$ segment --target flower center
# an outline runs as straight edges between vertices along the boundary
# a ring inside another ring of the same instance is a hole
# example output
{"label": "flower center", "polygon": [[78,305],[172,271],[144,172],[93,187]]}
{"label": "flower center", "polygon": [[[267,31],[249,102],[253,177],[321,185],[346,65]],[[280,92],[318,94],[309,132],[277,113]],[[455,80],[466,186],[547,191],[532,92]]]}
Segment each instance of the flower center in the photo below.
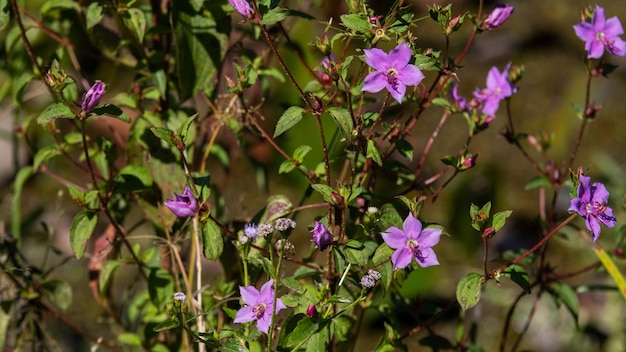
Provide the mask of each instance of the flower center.
{"label": "flower center", "polygon": [[424,262],[425,258],[422,254],[419,248],[419,243],[414,239],[409,239],[406,244],[407,248],[411,250],[413,254],[417,261]]}
{"label": "flower center", "polygon": [[388,83],[393,89],[397,91],[398,83],[398,71],[394,68],[389,68],[385,74],[387,78]]}
{"label": "flower center", "polygon": [[253,310],[253,313],[256,318],[256,319],[260,319],[265,313],[266,309],[266,305],[265,303],[261,303],[261,304],[254,306],[252,312]]}

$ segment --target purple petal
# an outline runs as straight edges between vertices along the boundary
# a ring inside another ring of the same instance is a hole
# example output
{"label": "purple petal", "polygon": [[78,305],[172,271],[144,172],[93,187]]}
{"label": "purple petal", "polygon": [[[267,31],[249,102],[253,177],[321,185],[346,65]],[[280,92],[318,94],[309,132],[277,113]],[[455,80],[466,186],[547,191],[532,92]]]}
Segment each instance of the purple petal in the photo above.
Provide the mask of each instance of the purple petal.
{"label": "purple petal", "polygon": [[598,58],[602,57],[604,50],[604,46],[600,41],[594,40],[592,41],[587,42],[586,47],[587,52],[588,50],[588,58]]}
{"label": "purple petal", "polygon": [[402,247],[404,248],[397,249],[392,255],[391,259],[394,267],[393,268],[394,270],[406,268],[411,262],[413,258],[413,253],[408,247]]}
{"label": "purple petal", "polygon": [[406,91],[406,86],[403,84],[398,82],[397,85],[394,90],[393,85],[389,84],[387,84],[387,89],[392,96],[396,101],[401,104]]}
{"label": "purple petal", "polygon": [[258,290],[253,286],[240,286],[240,294],[245,304],[246,304],[250,306],[255,306],[263,302],[263,298]]}
{"label": "purple petal", "polygon": [[419,244],[420,249],[425,248],[429,248],[434,246],[439,243],[441,234],[442,234],[442,229],[436,228],[427,228],[422,230],[417,240]]}
{"label": "purple petal", "polygon": [[388,82],[384,74],[378,71],[376,71],[369,74],[365,77],[364,83],[362,89],[363,91],[375,93],[378,92],[387,86]]}
{"label": "purple petal", "polygon": [[406,246],[407,238],[406,233],[396,227],[389,227],[386,231],[382,233],[383,240],[390,248],[395,249],[401,248]]}
{"label": "purple petal", "polygon": [[407,44],[403,42],[390,51],[388,58],[389,62],[389,66],[397,69],[398,70],[404,67],[408,64],[410,60],[412,55],[412,51]]}
{"label": "purple petal", "polygon": [[596,7],[591,22],[597,32],[599,32],[603,31],[606,23],[606,20],[604,10],[602,7],[596,5]]}
{"label": "purple petal", "polygon": [[267,305],[272,304],[273,304],[274,294],[273,283],[274,283],[272,279],[269,280],[269,281],[264,284],[261,288],[260,293],[260,301],[266,303]]}
{"label": "purple petal", "polygon": [[578,196],[581,200],[581,201],[585,203],[589,203],[591,200],[591,177],[581,175],[579,181],[580,179],[580,182],[577,189]]}
{"label": "purple petal", "polygon": [[422,230],[422,226],[421,222],[417,219],[410,213],[409,214],[403,224],[403,230],[407,239],[417,239],[419,236]]}
{"label": "purple petal", "polygon": [[262,317],[257,320],[256,326],[259,331],[263,333],[268,334],[269,327],[271,323],[271,319],[272,315],[270,309],[268,309]]}
{"label": "purple petal", "polygon": [[614,38],[612,43],[610,47],[606,49],[610,52],[610,53],[619,56],[625,56],[626,54],[626,42],[619,38]]}
{"label": "purple petal", "polygon": [[276,308],[275,310],[277,315],[280,310],[288,308],[286,306],[280,298],[277,298],[276,304]]}
{"label": "purple petal", "polygon": [[602,183],[594,183],[592,187],[593,192],[592,190],[591,202],[593,203],[597,203],[604,204],[608,201],[609,195],[609,193],[606,188]]}
{"label": "purple petal", "polygon": [[409,64],[403,68],[398,71],[397,80],[402,84],[409,86],[416,86],[424,79],[424,75],[418,67],[414,65]]}
{"label": "purple petal", "polygon": [[368,49],[363,50],[365,54],[366,63],[371,67],[378,71],[386,72],[390,67],[390,60],[388,55],[383,50],[376,48]]}
{"label": "purple petal", "polygon": [[251,306],[247,306],[243,307],[237,311],[235,318],[233,322],[236,323],[246,323],[252,321],[256,319],[256,316],[253,311],[254,306],[249,305]]}
{"label": "purple petal", "polygon": [[624,33],[624,31],[621,23],[619,19],[615,16],[607,20],[606,24],[603,31],[606,37],[609,38],[613,38],[618,36]]}
{"label": "purple petal", "polygon": [[421,260],[417,260],[417,263],[423,268],[436,265],[440,265],[437,257],[433,249],[431,248],[423,248],[425,249],[420,249],[422,257],[422,259]]}
{"label": "purple petal", "polygon": [[577,213],[581,216],[585,216],[586,214],[585,210],[585,206],[583,202],[581,202],[580,198],[575,198],[570,200],[570,208],[569,206],[568,211],[572,211]]}
{"label": "purple petal", "polygon": [[596,32],[591,24],[590,24],[586,22],[581,23],[573,26],[574,29],[577,36],[582,40],[586,42],[595,40]]}
{"label": "purple petal", "polygon": [[593,241],[595,242],[598,238],[600,234],[601,230],[600,225],[596,218],[590,214],[588,215],[587,215],[585,223],[588,230],[592,232]]}

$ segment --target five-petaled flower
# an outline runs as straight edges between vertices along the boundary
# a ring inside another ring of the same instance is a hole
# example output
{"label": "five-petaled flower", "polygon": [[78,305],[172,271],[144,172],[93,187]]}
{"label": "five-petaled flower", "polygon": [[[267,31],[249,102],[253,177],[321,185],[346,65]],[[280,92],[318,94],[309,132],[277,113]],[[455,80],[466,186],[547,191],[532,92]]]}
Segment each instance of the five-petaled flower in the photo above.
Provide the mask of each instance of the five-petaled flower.
{"label": "five-petaled flower", "polygon": [[603,7],[596,6],[590,23],[585,21],[573,26],[576,34],[579,38],[585,42],[585,49],[588,53],[588,58],[600,58],[603,54],[605,48],[609,53],[620,56],[626,55],[626,43],[619,36],[624,33],[623,27],[617,17],[613,17],[606,20]]}
{"label": "five-petaled flower", "polygon": [[311,241],[315,243],[321,251],[325,250],[333,241],[333,236],[322,222],[317,221],[314,226],[314,228],[309,232],[313,232],[313,237]]}
{"label": "five-petaled flower", "polygon": [[[272,316],[274,309],[274,297],[275,293],[273,287],[273,280],[270,280],[262,286],[260,291],[253,286],[240,286],[240,293],[245,306],[238,310],[233,323],[245,323],[257,320],[256,326],[260,332],[267,334],[271,323]],[[277,314],[280,310],[287,308],[279,297],[276,301],[275,313]]]}
{"label": "five-petaled flower", "polygon": [[228,1],[235,11],[245,18],[249,18],[253,16],[254,10],[251,6],[248,0],[228,0]]}
{"label": "five-petaled flower", "polygon": [[609,227],[614,227],[616,224],[616,219],[613,214],[613,210],[607,205],[609,194],[607,190],[603,184],[595,182],[592,186],[590,177],[581,175],[579,184],[577,190],[577,198],[572,198],[568,211],[573,211],[584,217],[587,229],[592,232],[593,239],[594,243],[598,238],[600,234],[600,222]]}
{"label": "five-petaled flower", "polygon": [[198,203],[191,190],[187,185],[184,190],[183,194],[174,193],[176,199],[169,199],[164,203],[176,216],[181,217],[189,217],[195,215],[199,210]]}
{"label": "five-petaled flower", "polygon": [[394,270],[406,268],[414,258],[421,267],[426,267],[440,264],[435,253],[432,248],[439,242],[442,230],[437,228],[429,228],[423,229],[420,221],[411,214],[409,214],[403,224],[403,230],[396,227],[391,227],[381,234],[383,239],[388,246],[395,250],[391,258]]}
{"label": "five-petaled flower", "polygon": [[513,6],[502,4],[497,4],[493,11],[488,15],[483,23],[483,28],[487,30],[491,30],[500,26],[510,17],[515,8]]}
{"label": "five-petaled flower", "polygon": [[385,88],[387,89],[394,99],[401,103],[406,91],[406,86],[414,86],[419,84],[425,77],[416,65],[409,64],[412,54],[411,50],[406,43],[401,43],[387,54],[383,50],[376,48],[363,50],[365,54],[366,63],[376,70],[365,77],[362,90],[368,92],[376,93]]}
{"label": "five-petaled flower", "polygon": [[489,72],[486,81],[487,87],[482,89],[475,90],[473,94],[476,100],[482,107],[482,113],[489,116],[495,116],[498,109],[500,101],[516,93],[517,89],[508,79],[508,75],[511,64],[510,62],[501,73],[496,67],[492,67]]}
{"label": "five-petaled flower", "polygon": [[82,111],[89,113],[99,104],[100,100],[104,93],[106,86],[103,82],[97,80],[83,96],[81,104]]}

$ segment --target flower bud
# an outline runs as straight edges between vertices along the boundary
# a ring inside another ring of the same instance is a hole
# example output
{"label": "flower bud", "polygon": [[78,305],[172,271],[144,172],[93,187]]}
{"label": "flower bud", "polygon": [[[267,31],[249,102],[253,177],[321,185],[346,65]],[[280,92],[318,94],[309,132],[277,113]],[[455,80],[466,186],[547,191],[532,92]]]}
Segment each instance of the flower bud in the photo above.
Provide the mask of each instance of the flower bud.
{"label": "flower bud", "polygon": [[315,243],[321,251],[325,250],[331,244],[333,240],[333,236],[325,226],[322,222],[317,221],[314,226],[314,228],[310,231],[313,233],[313,237],[311,241]]}
{"label": "flower bud", "polygon": [[306,313],[308,317],[312,318],[316,316],[317,315],[317,311],[315,305],[311,305],[307,307]]}
{"label": "flower bud", "polygon": [[228,1],[235,11],[245,18],[247,19],[251,18],[254,12],[254,10],[251,6],[247,0],[228,0]]}
{"label": "flower bud", "polygon": [[91,87],[83,96],[81,105],[83,112],[89,113],[98,105],[103,94],[106,88],[106,85],[100,81],[96,81]]}
{"label": "flower bud", "polygon": [[513,6],[502,4],[497,4],[493,11],[489,14],[483,23],[483,28],[487,30],[492,30],[502,25],[511,15],[515,8]]}

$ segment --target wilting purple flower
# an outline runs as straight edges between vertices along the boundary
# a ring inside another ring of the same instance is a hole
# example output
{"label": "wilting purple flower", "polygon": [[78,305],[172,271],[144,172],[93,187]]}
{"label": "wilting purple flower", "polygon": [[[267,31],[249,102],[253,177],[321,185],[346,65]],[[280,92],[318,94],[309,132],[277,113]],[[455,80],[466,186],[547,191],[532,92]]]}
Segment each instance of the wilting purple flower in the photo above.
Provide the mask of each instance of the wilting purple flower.
{"label": "wilting purple flower", "polygon": [[[253,286],[240,286],[240,293],[245,306],[238,310],[233,323],[244,323],[256,320],[256,326],[260,332],[267,334],[271,323],[275,293],[273,287],[273,280],[270,280],[262,286],[260,291]],[[286,307],[279,297],[276,301],[276,305],[275,314]]]}
{"label": "wilting purple flower", "polygon": [[591,177],[581,175],[579,184],[577,190],[578,197],[571,200],[569,211],[573,211],[584,217],[586,226],[592,233],[594,243],[600,235],[600,222],[609,227],[614,227],[616,224],[616,219],[613,214],[613,210],[607,205],[609,194],[605,187],[602,183],[596,183],[590,185]]}
{"label": "wilting purple flower", "polygon": [[604,10],[602,7],[596,5],[595,10],[591,19],[591,23],[585,21],[573,26],[576,34],[579,38],[585,42],[585,49],[588,53],[588,58],[600,58],[603,54],[605,48],[609,53],[620,56],[626,55],[626,43],[619,36],[625,32],[619,20],[616,16],[606,20]]}
{"label": "wilting purple flower", "polygon": [[245,18],[250,18],[254,12],[254,11],[250,4],[247,0],[228,0],[228,1],[235,11]]}
{"label": "wilting purple flower", "polygon": [[169,199],[164,203],[176,216],[181,217],[189,217],[195,215],[199,209],[197,201],[188,185],[186,186],[182,195],[174,193],[176,199]]}
{"label": "wilting purple flower", "polygon": [[329,230],[325,227],[323,223],[317,221],[314,226],[314,227],[311,231],[313,234],[312,242],[316,244],[321,251],[325,250],[333,241],[333,237]]}
{"label": "wilting purple flower", "polygon": [[417,85],[423,80],[424,76],[417,66],[409,64],[412,54],[411,50],[406,43],[402,43],[387,54],[383,50],[376,48],[363,50],[365,54],[366,62],[369,66],[376,70],[365,77],[362,90],[368,92],[376,93],[385,88],[387,89],[394,99],[401,103],[406,91],[406,86],[413,86]]}
{"label": "wilting purple flower", "polygon": [[396,227],[391,227],[382,233],[383,240],[391,248],[396,250],[393,254],[391,259],[395,270],[407,267],[414,258],[421,267],[427,267],[439,264],[436,254],[431,247],[435,246],[439,242],[442,231],[441,229],[431,228],[422,229],[422,223],[411,214],[409,214],[403,224],[403,230]]}
{"label": "wilting purple flower", "polygon": [[489,14],[483,23],[483,28],[487,30],[491,30],[500,26],[510,17],[515,8],[513,6],[502,4],[497,4],[493,11]]}
{"label": "wilting purple flower", "polygon": [[99,103],[101,98],[104,93],[106,86],[103,82],[97,80],[83,96],[81,104],[81,107],[84,112],[91,112]]}
{"label": "wilting purple flower", "polygon": [[508,81],[508,74],[511,64],[510,62],[501,73],[495,66],[490,69],[486,81],[487,87],[483,89],[478,89],[474,91],[474,96],[477,102],[482,105],[482,113],[489,116],[495,116],[498,109],[500,101],[514,94],[517,90],[513,84]]}

